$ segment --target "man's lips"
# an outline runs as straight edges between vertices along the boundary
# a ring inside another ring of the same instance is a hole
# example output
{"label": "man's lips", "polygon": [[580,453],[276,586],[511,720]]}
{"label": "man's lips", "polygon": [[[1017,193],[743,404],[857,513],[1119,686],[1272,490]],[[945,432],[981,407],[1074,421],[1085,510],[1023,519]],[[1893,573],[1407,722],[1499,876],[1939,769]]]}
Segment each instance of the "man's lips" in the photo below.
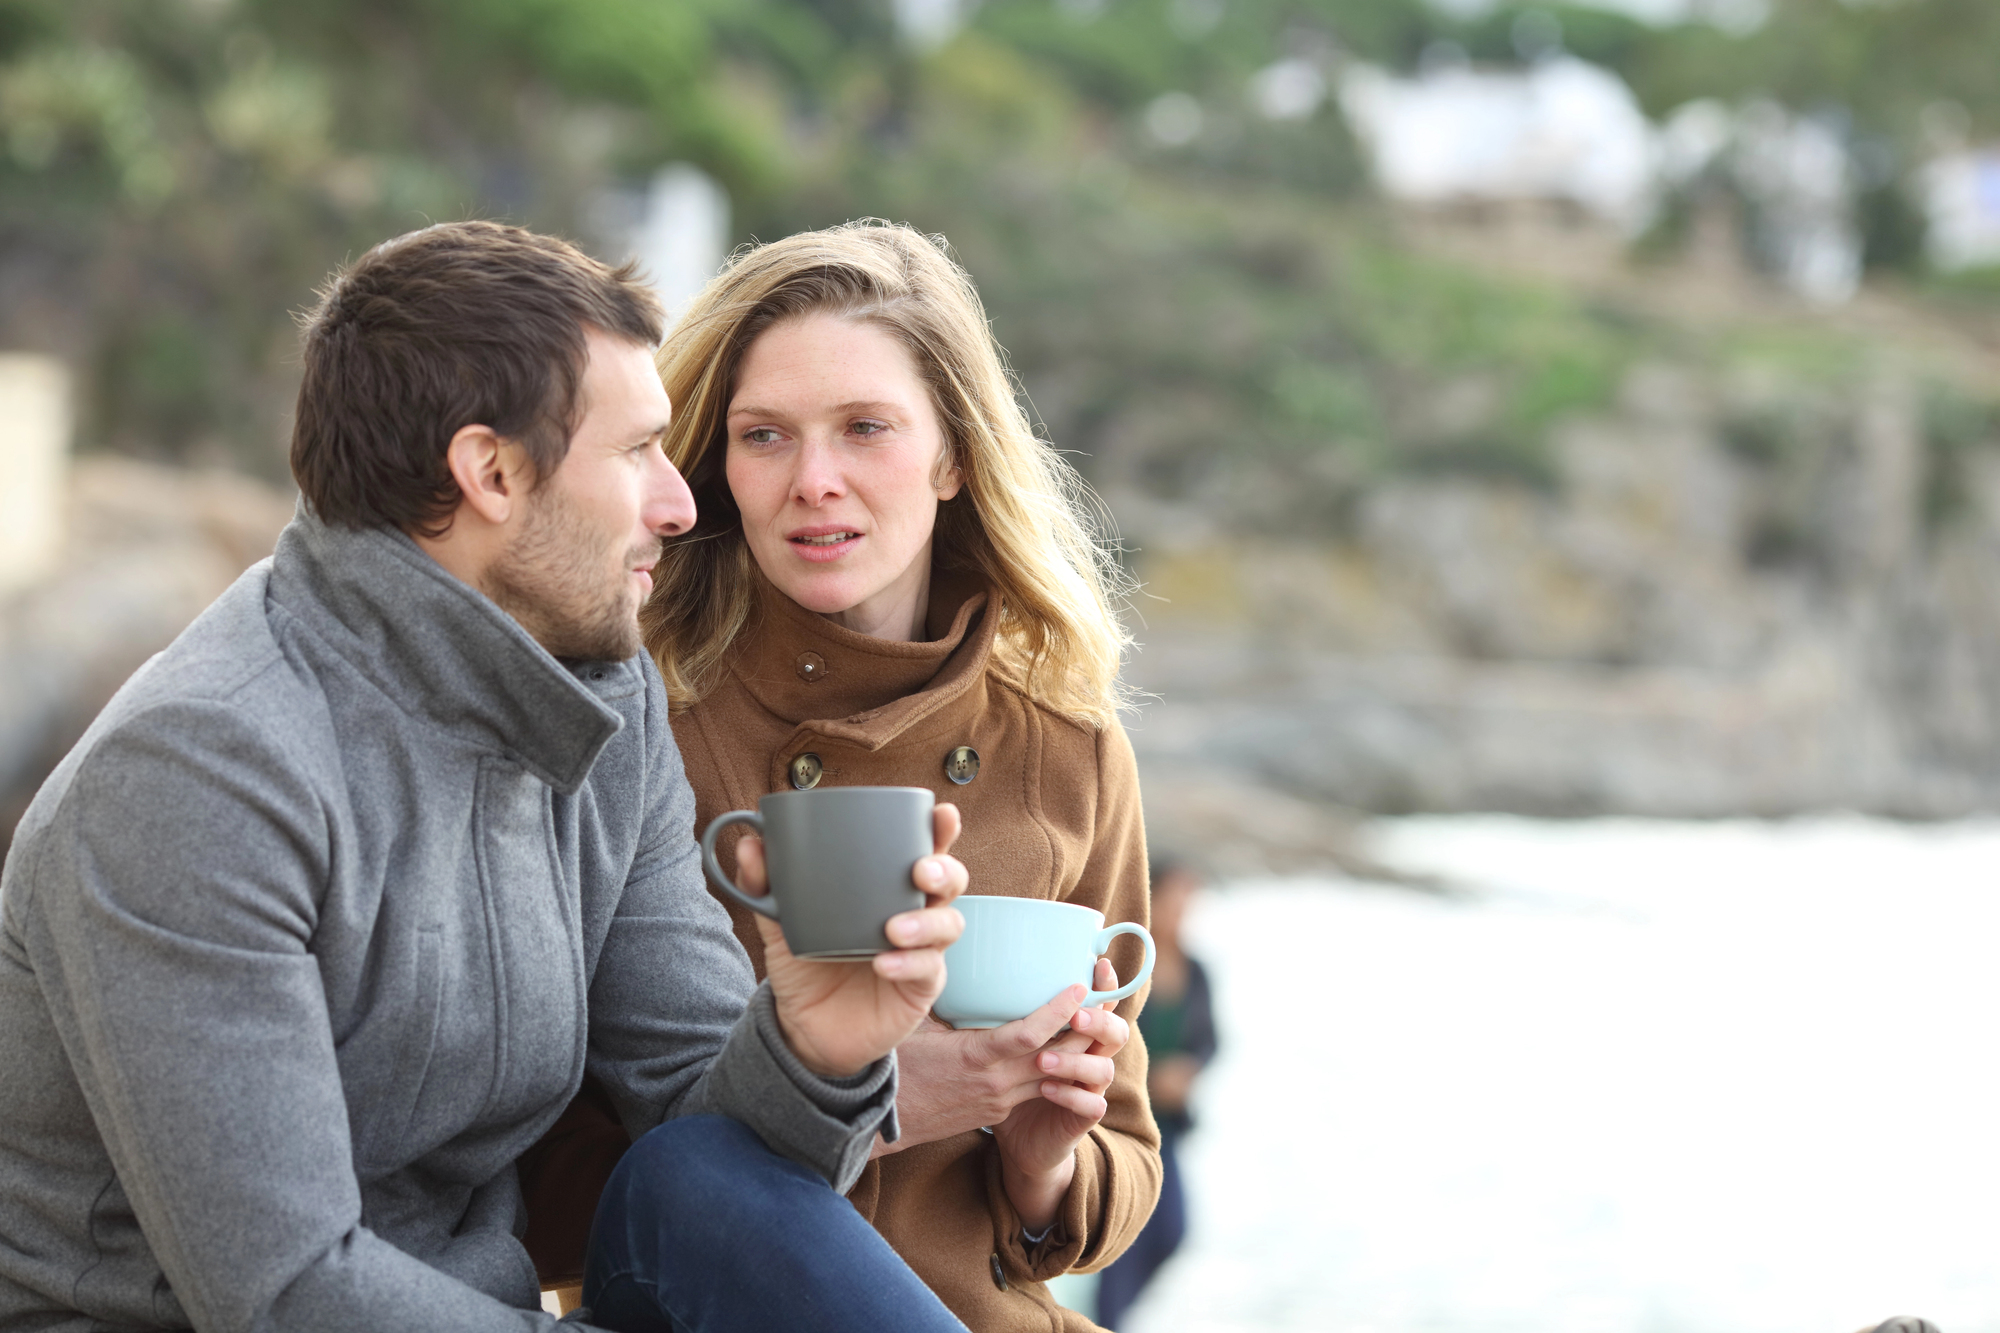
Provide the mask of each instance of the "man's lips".
{"label": "man's lips", "polygon": [[664,546],[657,544],[651,548],[632,552],[630,558],[631,572],[642,580],[642,596],[650,596],[654,586],[653,571],[664,556]]}

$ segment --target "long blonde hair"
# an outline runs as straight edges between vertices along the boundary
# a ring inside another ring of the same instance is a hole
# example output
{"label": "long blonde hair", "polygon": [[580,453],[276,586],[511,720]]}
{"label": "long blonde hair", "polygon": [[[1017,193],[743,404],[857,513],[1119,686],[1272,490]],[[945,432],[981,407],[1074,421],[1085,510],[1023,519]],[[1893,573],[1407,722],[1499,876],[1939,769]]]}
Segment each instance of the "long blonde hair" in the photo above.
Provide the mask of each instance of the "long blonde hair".
{"label": "long blonde hair", "polygon": [[1033,431],[969,276],[949,257],[943,239],[870,218],[745,249],[697,296],[659,351],[658,364],[674,413],[665,448],[695,494],[700,519],[693,531],[668,541],[641,624],[676,708],[695,704],[713,685],[725,656],[747,622],[754,596],[754,565],[726,479],[726,415],[741,360],[755,339],[776,323],[814,313],[880,326],[909,348],[946,436],[944,467],[958,467],[963,489],[939,509],[932,554],[939,568],[976,570],[1000,600],[996,654],[1037,703],[1100,726],[1111,722],[1123,700],[1117,672],[1129,639],[1115,608],[1129,594],[1129,579],[1091,532],[1103,508],[1073,468]]}

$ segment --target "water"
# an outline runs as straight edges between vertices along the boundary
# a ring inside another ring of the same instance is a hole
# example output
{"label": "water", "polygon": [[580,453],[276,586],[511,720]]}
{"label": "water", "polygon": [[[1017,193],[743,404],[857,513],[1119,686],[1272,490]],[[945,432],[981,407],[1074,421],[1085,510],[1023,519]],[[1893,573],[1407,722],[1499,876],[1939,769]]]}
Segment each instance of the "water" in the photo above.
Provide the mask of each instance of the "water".
{"label": "water", "polygon": [[1211,892],[1190,917],[1189,940],[1216,975],[1226,1049],[1198,1094],[1202,1126],[1184,1153],[1195,1220],[1190,1241],[1122,1333],[1324,1330],[1445,1333],[1848,1333],[1895,1313],[1921,1313],[1950,1333],[2000,1330],[2000,1075],[2000,824],[1910,827],[1855,820],[1707,825],[1459,818],[1400,821],[1384,830],[1385,855],[1484,887],[1463,903],[1328,881],[1244,881]]}

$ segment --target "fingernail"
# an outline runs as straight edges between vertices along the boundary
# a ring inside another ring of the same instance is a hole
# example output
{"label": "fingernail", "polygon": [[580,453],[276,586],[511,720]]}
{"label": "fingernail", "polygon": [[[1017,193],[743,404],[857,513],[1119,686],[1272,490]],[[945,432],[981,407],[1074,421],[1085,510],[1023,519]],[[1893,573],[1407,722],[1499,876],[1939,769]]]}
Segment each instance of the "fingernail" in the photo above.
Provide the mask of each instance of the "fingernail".
{"label": "fingernail", "polygon": [[934,859],[926,859],[923,874],[925,883],[930,887],[937,888],[944,886],[946,878],[944,869],[940,862]]}
{"label": "fingernail", "polygon": [[1085,1029],[1091,1025],[1090,1009],[1080,1009],[1074,1016],[1071,1022],[1072,1027],[1076,1029]]}
{"label": "fingernail", "polygon": [[906,969],[907,961],[901,954],[892,953],[880,956],[878,967],[883,973],[892,975],[901,973]]}
{"label": "fingernail", "polygon": [[898,919],[890,923],[889,932],[896,942],[907,944],[913,942],[919,932],[918,922],[905,919]]}
{"label": "fingernail", "polygon": [[1053,1072],[1057,1065],[1057,1057],[1052,1053],[1045,1053],[1039,1058],[1040,1067],[1046,1072]]}

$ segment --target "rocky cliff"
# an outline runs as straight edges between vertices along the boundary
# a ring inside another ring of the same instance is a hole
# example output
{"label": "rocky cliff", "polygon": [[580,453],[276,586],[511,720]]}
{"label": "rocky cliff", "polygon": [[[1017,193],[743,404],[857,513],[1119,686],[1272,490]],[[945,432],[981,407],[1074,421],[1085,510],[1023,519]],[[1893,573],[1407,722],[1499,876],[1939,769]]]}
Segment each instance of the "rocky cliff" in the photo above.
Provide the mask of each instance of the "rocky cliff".
{"label": "rocky cliff", "polygon": [[1344,811],[1505,810],[1547,814],[1782,815],[1834,807],[1925,818],[2000,810],[2000,425],[1976,400],[1932,376],[1933,364],[1875,350],[1838,375],[1807,377],[1646,364],[1629,373],[1612,410],[1564,423],[1552,435],[1555,478],[1541,486],[1459,477],[1405,477],[1369,490],[1338,530],[1317,541],[1227,535],[1200,514],[1130,496],[1121,506],[1147,594],[1132,677],[1155,696],[1133,723],[1156,825],[1198,843],[1249,835],[1241,851],[1277,868],[1328,859],[1312,847],[1341,841]]}

